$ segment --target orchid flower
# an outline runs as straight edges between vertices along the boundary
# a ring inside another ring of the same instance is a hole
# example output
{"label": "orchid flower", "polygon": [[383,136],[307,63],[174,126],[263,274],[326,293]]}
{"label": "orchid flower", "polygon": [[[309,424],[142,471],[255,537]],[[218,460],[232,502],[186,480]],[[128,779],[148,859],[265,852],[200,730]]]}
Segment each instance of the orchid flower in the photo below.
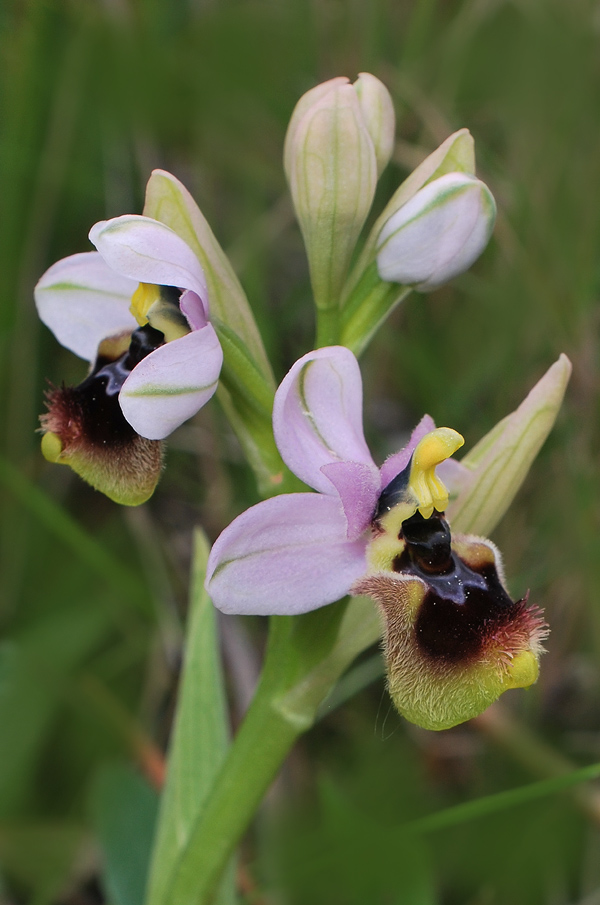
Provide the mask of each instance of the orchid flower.
{"label": "orchid flower", "polygon": [[345,347],[326,347],[306,355],[293,366],[276,393],[273,417],[274,435],[283,459],[294,473],[317,492],[283,495],[261,502],[238,517],[218,538],[209,557],[206,587],[216,606],[226,613],[299,615],[351,594],[370,596],[378,603],[383,616],[389,689],[396,706],[409,719],[425,728],[444,729],[480,713],[507,688],[530,686],[537,679],[539,654],[546,627],[537,608],[527,605],[527,598],[513,602],[505,588],[499,551],[489,541],[467,535],[452,535],[444,514],[450,495],[435,470],[464,443],[461,435],[449,428],[436,428],[428,415],[414,429],[408,445],[377,468],[365,442],[362,424],[362,386],[356,357]]}
{"label": "orchid flower", "polygon": [[64,346],[91,363],[91,372],[79,387],[55,389],[48,394],[48,413],[42,417],[42,449],[48,460],[67,463],[93,485],[118,502],[136,504],[150,496],[160,473],[160,441],[192,416],[211,398],[217,387],[223,357],[220,344],[209,318],[208,297],[203,267],[187,243],[165,224],[147,217],[130,215],[96,223],[89,236],[98,251],[73,255],[54,264],[40,279],[34,291],[39,316]]}

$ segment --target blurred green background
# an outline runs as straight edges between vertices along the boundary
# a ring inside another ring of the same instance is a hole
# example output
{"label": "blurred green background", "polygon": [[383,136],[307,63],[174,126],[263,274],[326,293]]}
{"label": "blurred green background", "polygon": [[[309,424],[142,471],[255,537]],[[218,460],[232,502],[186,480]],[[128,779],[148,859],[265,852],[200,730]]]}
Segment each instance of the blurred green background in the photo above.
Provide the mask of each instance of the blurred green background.
{"label": "blurred green background", "polygon": [[[400,822],[600,759],[599,321],[600,261],[600,6],[591,0],[63,0],[3,0],[0,9],[0,445],[0,903],[139,905],[162,762],[172,716],[180,661],[192,527],[201,523],[211,538],[257,494],[215,402],[169,442],[168,467],[153,501],[139,510],[121,511],[64,469],[44,463],[35,432],[47,381],[79,382],[86,369],[37,322],[31,291],[40,274],[57,258],[90,248],[86,235],[95,220],[142,209],[144,185],[153,166],[169,169],[188,186],[230,255],[256,312],[278,378],[314,341],[307,266],[283,177],[281,158],[286,124],[298,96],[321,80],[370,70],[389,86],[397,110],[398,138],[394,158],[381,180],[374,212],[413,167],[457,128],[467,125],[475,137],[479,173],[497,197],[499,216],[494,240],[471,272],[430,296],[410,296],[364,355],[367,435],[381,457],[394,450],[424,410],[464,433],[468,446],[514,407],[562,350],[572,357],[574,372],[565,408],[526,485],[493,537],[504,553],[512,591],[544,606],[552,628],[540,681],[530,692],[510,692],[489,719],[437,735],[408,726],[392,711],[380,678],[325,716],[296,748],[241,851],[240,901],[265,905],[555,905],[600,902],[600,792],[589,786],[408,841],[397,834]],[[260,660],[264,624],[228,618],[221,625],[235,723],[244,710]],[[378,674],[371,655],[356,680]]]}

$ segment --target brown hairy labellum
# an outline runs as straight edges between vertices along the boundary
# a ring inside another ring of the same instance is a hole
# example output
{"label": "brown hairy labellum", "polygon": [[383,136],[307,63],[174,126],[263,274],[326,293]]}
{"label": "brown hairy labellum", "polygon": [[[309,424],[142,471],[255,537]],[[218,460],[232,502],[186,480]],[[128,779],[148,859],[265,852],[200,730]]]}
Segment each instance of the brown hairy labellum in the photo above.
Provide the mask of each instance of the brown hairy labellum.
{"label": "brown hairy labellum", "polygon": [[162,334],[148,327],[135,331],[131,338],[115,337],[101,344],[95,365],[86,379],[76,387],[52,387],[46,394],[47,412],[39,418],[43,432],[42,451],[49,461],[68,465],[86,481],[115,501],[127,505],[139,505],[152,495],[161,473],[163,456],[163,443],[139,436],[122,414],[118,395],[126,378],[138,361],[162,343]]}
{"label": "brown hairy labellum", "polygon": [[372,597],[380,606],[385,623],[384,644],[390,693],[398,710],[410,720],[425,728],[436,729],[448,728],[479,714],[506,689],[531,685],[537,679],[539,655],[548,630],[540,609],[528,604],[528,597],[513,602],[505,588],[499,552],[492,543],[484,539],[462,535],[451,538],[447,523],[439,514],[427,520],[418,515],[403,524],[400,552],[393,560],[393,571],[374,572],[357,583],[352,592]]}

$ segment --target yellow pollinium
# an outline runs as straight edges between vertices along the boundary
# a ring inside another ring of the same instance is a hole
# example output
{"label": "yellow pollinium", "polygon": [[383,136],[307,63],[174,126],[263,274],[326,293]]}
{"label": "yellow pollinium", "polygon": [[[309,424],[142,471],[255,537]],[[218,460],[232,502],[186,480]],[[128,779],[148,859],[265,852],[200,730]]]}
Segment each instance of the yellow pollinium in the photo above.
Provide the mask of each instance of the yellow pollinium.
{"label": "yellow pollinium", "polygon": [[153,305],[161,300],[160,287],[154,284],[140,283],[132,297],[130,306],[130,310],[140,326],[144,326],[149,323],[148,313]]}
{"label": "yellow pollinium", "polygon": [[403,522],[419,511],[424,518],[430,518],[434,510],[443,512],[448,504],[448,492],[444,484],[435,473],[435,468],[449,457],[464,444],[464,438],[452,428],[441,427],[434,430],[421,439],[414,451],[412,458],[410,475],[405,497],[393,509],[380,519],[381,528],[392,538],[397,538]]}
{"label": "yellow pollinium", "polygon": [[432,515],[434,508],[438,511],[444,511],[448,503],[448,492],[445,486],[435,473],[436,466],[440,464],[455,453],[464,443],[464,438],[456,431],[450,428],[438,428],[421,439],[413,454],[409,483],[409,489],[417,500],[417,509],[425,519]]}
{"label": "yellow pollinium", "polygon": [[166,342],[172,341],[188,334],[190,329],[186,319],[176,304],[163,297],[160,286],[154,284],[140,283],[132,297],[130,305],[130,310],[140,326],[148,324],[155,329],[163,333]]}

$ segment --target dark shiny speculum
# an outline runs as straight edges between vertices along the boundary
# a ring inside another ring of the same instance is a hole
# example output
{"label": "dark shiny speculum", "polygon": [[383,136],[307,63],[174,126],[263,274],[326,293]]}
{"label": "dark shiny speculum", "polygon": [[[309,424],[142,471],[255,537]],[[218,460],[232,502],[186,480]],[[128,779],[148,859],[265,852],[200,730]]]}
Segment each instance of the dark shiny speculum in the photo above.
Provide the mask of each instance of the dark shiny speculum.
{"label": "dark shiny speculum", "polygon": [[418,513],[403,523],[401,537],[405,543],[405,551],[394,560],[394,571],[421,579],[427,587],[415,623],[416,642],[424,655],[449,662],[468,661],[475,659],[490,640],[518,615],[525,604],[512,601],[502,584],[491,553],[487,561],[478,560],[470,563],[452,549],[450,530],[447,521],[439,514],[425,520]]}

